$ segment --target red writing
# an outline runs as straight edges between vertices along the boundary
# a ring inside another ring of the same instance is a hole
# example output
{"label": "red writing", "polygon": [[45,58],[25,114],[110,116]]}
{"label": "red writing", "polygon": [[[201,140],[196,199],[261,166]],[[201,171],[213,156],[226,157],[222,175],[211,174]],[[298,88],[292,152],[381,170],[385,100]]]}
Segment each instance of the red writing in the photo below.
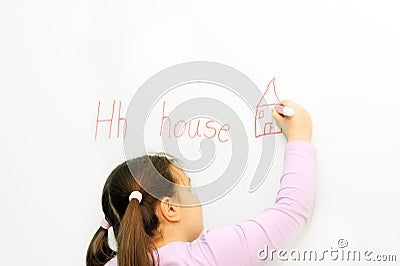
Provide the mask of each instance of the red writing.
{"label": "red writing", "polygon": [[[254,120],[254,124],[255,136],[256,138],[269,135],[280,134],[282,133],[282,129],[279,128],[270,118],[264,114],[269,111],[268,109],[278,105],[280,101],[276,93],[275,78],[273,78],[269,83],[266,90],[260,99],[256,107],[256,112]],[[271,103],[263,103],[262,100],[267,100]],[[261,130],[257,126],[257,121],[261,126]]]}
{"label": "red writing", "polygon": [[216,138],[222,143],[227,142],[229,138],[226,137],[227,132],[231,129],[229,124],[223,124],[221,127],[215,120],[211,119],[205,119],[205,121],[199,119],[186,121],[184,120],[179,120],[174,123],[169,116],[165,114],[165,109],[166,103],[164,100],[161,119],[160,136],[163,134],[164,129],[168,132],[168,137],[171,138],[171,132],[175,138],[180,138],[186,134],[191,139],[204,137],[208,139]]}
{"label": "red writing", "polygon": [[[103,107],[102,108],[100,100],[98,103],[97,114],[96,125],[95,136],[94,136],[96,141],[98,136],[99,127],[100,123],[102,125],[108,126],[108,139],[110,139],[112,134],[114,120],[115,120],[117,129],[116,137],[119,138],[122,127],[124,128],[123,136],[125,139],[127,127],[127,120],[123,117],[121,117],[121,106],[122,104],[120,100],[119,102],[118,113],[118,117],[115,117],[115,105],[116,101],[114,99],[112,106],[112,108],[108,107]],[[101,109],[101,113],[100,115],[100,111]],[[121,127],[121,123],[123,124]]]}

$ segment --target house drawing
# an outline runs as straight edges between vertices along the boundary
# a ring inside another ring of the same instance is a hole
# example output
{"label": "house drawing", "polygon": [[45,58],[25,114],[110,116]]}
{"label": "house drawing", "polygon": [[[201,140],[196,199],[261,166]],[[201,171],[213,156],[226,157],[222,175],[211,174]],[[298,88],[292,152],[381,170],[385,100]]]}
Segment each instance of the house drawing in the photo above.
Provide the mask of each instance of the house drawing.
{"label": "house drawing", "polygon": [[[282,133],[282,129],[277,126],[274,121],[272,117],[267,117],[266,114],[271,111],[269,110],[280,103],[280,101],[276,93],[275,78],[273,78],[269,83],[264,93],[256,106],[256,111],[254,123],[255,136],[256,138],[269,135],[280,134]],[[257,122],[261,125],[257,128]]]}

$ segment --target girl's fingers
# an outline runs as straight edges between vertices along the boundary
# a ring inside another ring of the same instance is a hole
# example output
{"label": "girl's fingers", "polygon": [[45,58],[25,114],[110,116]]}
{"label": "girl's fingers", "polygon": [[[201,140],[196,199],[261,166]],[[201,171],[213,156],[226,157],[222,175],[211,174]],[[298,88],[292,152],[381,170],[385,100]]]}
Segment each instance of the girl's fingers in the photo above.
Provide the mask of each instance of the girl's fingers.
{"label": "girl's fingers", "polygon": [[279,126],[280,124],[284,118],[284,117],[279,114],[275,109],[276,108],[272,108],[271,111],[272,111],[272,115],[274,119],[278,124]]}

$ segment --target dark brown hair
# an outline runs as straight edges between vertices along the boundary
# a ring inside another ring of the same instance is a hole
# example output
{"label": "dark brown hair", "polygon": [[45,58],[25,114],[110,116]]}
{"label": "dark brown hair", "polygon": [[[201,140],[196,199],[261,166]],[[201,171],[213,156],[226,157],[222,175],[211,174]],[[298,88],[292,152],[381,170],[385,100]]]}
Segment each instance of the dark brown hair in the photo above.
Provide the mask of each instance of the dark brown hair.
{"label": "dark brown hair", "polygon": [[[168,155],[164,154],[159,154],[155,155],[148,155],[125,161],[114,169],[109,176],[104,186],[102,196],[102,208],[106,219],[113,228],[115,238],[117,242],[118,250],[117,252],[111,249],[108,243],[108,230],[100,227],[95,234],[87,250],[86,261],[86,266],[102,266],[117,254],[118,266],[155,266],[156,262],[153,252],[155,249],[157,256],[157,261],[159,264],[159,256],[153,240],[157,233],[157,229],[159,225],[159,220],[155,212],[156,203],[165,196],[172,197],[175,192],[175,185],[177,181],[171,173],[170,169],[171,165],[177,165],[175,159]],[[129,201],[130,193],[135,190],[142,192],[142,199],[140,203],[135,199]]]}

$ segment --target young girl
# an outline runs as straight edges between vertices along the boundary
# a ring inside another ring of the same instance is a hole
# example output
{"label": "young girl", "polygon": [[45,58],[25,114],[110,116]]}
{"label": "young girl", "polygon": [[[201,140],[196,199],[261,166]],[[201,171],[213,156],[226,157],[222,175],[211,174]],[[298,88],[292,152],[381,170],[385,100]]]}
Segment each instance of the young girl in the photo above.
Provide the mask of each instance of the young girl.
{"label": "young girl", "polygon": [[[175,202],[186,202],[199,203],[196,196],[188,189],[176,189],[180,185],[190,186],[190,180],[174,160],[164,155],[144,156],[126,161],[115,168],[106,181],[102,196],[102,204],[105,220],[92,239],[87,252],[86,266],[110,266],[115,265],[126,266],[171,265],[260,265],[266,262],[260,259],[260,250],[265,251],[281,248],[294,238],[310,218],[314,205],[315,183],[315,149],[311,142],[312,123],[308,112],[298,104],[285,99],[281,104],[293,108],[296,113],[290,117],[281,116],[272,108],[272,115],[285,134],[288,140],[285,156],[285,164],[283,174],[280,180],[280,188],[273,206],[264,210],[257,216],[241,223],[210,230],[203,228],[201,208],[199,204],[195,206],[183,206]],[[113,252],[108,243],[108,229],[112,225],[117,244],[118,250]],[[159,175],[171,182],[160,182]]]}

